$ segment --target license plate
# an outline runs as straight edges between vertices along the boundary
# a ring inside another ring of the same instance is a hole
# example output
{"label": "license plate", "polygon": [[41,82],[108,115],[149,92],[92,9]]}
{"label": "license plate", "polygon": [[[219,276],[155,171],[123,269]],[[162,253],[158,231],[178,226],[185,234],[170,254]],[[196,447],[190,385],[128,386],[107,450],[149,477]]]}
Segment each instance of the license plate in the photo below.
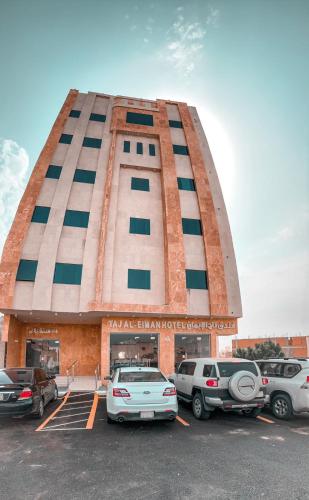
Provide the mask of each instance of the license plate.
{"label": "license plate", "polygon": [[2,393],[0,393],[0,401],[4,401],[4,394]]}
{"label": "license plate", "polygon": [[143,418],[147,419],[155,417],[154,416],[154,411],[144,411],[140,412],[140,417]]}

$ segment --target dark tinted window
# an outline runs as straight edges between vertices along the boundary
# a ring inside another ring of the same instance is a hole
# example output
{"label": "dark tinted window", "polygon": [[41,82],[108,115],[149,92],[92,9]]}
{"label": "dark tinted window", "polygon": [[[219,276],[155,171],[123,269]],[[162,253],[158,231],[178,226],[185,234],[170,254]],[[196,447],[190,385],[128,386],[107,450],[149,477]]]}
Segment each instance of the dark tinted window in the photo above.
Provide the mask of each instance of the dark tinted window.
{"label": "dark tinted window", "polygon": [[185,270],[186,276],[186,288],[189,289],[206,289],[208,288],[207,281],[207,275],[206,271],[200,270],[195,270],[187,269]]}
{"label": "dark tinted window", "polygon": [[73,136],[74,135],[66,134],[61,134],[61,136],[59,142],[62,143],[67,144],[71,144]]}
{"label": "dark tinted window", "polygon": [[118,382],[126,382],[130,383],[141,382],[164,382],[168,381],[166,379],[161,372],[149,372],[138,371],[134,372],[120,372],[118,380]]}
{"label": "dark tinted window", "polygon": [[189,155],[189,151],[187,146],[179,145],[173,145],[173,150],[174,154],[187,155]]}
{"label": "dark tinted window", "polygon": [[140,125],[153,126],[153,116],[148,114],[144,114],[132,112],[127,112],[126,121],[128,123],[136,124]]}
{"label": "dark tinted window", "polygon": [[21,259],[19,265],[16,277],[17,282],[18,281],[35,281],[36,272],[38,263],[38,261],[23,259]]}
{"label": "dark tinted window", "polygon": [[55,265],[54,277],[53,282],[60,284],[70,284],[79,285],[81,284],[82,268],[81,264],[57,263]]}
{"label": "dark tinted window", "polygon": [[29,383],[29,385],[32,381],[32,370],[15,370],[8,369],[4,370],[0,370],[0,384],[8,384]]}
{"label": "dark tinted window", "polygon": [[169,126],[175,128],[183,128],[182,122],[177,120],[169,120]]}
{"label": "dark tinted window", "polygon": [[142,156],[143,152],[143,144],[139,142],[137,142],[136,150],[137,154],[141,154]]}
{"label": "dark tinted window", "polygon": [[252,373],[257,376],[258,376],[258,372],[254,363],[250,362],[240,362],[234,361],[236,362],[218,362],[218,365],[220,376],[225,377],[230,377],[237,372],[243,370],[248,371]]}
{"label": "dark tinted window", "polygon": [[150,191],[149,179],[139,178],[132,177],[131,180],[131,189],[134,190],[146,191]]}
{"label": "dark tinted window", "polygon": [[179,373],[192,376],[193,375],[195,370],[196,364],[195,362],[183,362],[180,367],[179,372]]}
{"label": "dark tinted window", "polygon": [[60,166],[53,165],[49,165],[46,175],[47,178],[58,179],[60,178],[62,167]]}
{"label": "dark tinted window", "polygon": [[130,153],[130,141],[124,141],[123,148],[123,152]]}
{"label": "dark tinted window", "polygon": [[177,177],[178,187],[178,189],[183,190],[191,191],[195,191],[195,184],[194,179]]}
{"label": "dark tinted window", "polygon": [[276,362],[263,362],[258,364],[262,375],[264,375],[274,377],[278,377],[282,376],[282,363]]}
{"label": "dark tinted window", "polygon": [[291,378],[298,374],[300,370],[301,372],[301,366],[296,364],[284,364],[282,365],[283,369],[283,377],[287,378]]}
{"label": "dark tinted window", "polygon": [[128,269],[128,288],[137,289],[151,289],[151,272],[150,270],[146,270]]}
{"label": "dark tinted window", "polygon": [[82,146],[84,147],[101,148],[102,143],[102,139],[93,138],[89,137],[85,137],[83,141],[83,142]]}
{"label": "dark tinted window", "polygon": [[203,377],[215,377],[217,376],[216,371],[216,369],[214,365],[205,365],[203,371]]}
{"label": "dark tinted window", "polygon": [[95,182],[96,172],[82,169],[76,169],[75,172],[73,180],[75,182],[86,183],[90,184],[94,184]]}
{"label": "dark tinted window", "polygon": [[72,109],[69,115],[71,117],[77,118],[79,117],[81,112],[80,110],[76,110]]}
{"label": "dark tinted window", "polygon": [[101,122],[105,122],[106,120],[106,115],[95,113],[91,113],[90,118],[90,120],[95,121]]}

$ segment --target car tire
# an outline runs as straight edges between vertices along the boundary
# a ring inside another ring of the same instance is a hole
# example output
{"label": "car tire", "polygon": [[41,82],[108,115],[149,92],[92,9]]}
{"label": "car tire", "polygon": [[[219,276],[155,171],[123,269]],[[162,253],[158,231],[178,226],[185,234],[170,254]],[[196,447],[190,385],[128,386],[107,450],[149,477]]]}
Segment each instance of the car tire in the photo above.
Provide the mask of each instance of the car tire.
{"label": "car tire", "polygon": [[116,422],[108,416],[107,417],[107,423],[109,424],[113,424]]}
{"label": "car tire", "polygon": [[209,419],[210,415],[210,412],[206,411],[205,410],[203,404],[202,395],[198,392],[194,395],[192,403],[192,408],[193,414],[196,419],[203,420]]}
{"label": "car tire", "polygon": [[243,414],[248,417],[253,418],[255,418],[261,414],[262,410],[261,408],[254,408],[252,409],[242,410]]}
{"label": "car tire", "polygon": [[56,401],[58,398],[58,389],[56,385],[55,387],[54,394],[52,400],[52,401]]}
{"label": "car tire", "polygon": [[44,403],[43,398],[40,398],[38,412],[34,414],[34,417],[38,419],[41,419],[43,417],[44,413]]}
{"label": "car tire", "polygon": [[272,398],[271,405],[271,409],[273,414],[276,418],[284,420],[288,420],[292,416],[293,412],[293,409],[291,400],[289,396],[284,394],[278,394]]}

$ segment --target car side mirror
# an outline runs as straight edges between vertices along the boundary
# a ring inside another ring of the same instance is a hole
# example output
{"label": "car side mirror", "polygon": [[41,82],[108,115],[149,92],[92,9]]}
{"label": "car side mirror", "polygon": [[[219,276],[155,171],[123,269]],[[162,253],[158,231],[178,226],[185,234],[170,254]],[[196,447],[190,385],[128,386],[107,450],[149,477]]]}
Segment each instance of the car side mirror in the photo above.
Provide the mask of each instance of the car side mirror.
{"label": "car side mirror", "polygon": [[106,376],[105,375],[104,380],[110,380],[113,378],[110,376]]}

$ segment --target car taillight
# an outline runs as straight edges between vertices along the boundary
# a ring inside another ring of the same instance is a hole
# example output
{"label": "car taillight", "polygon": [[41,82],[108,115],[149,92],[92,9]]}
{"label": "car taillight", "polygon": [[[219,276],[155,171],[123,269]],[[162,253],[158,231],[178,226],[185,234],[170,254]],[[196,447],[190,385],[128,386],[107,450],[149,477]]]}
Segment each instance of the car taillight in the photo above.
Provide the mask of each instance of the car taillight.
{"label": "car taillight", "polygon": [[32,398],[33,394],[32,390],[28,388],[27,388],[23,390],[20,394],[18,398],[19,399],[27,399]]}
{"label": "car taillight", "polygon": [[309,384],[309,376],[307,376],[306,379],[306,383]]}
{"label": "car taillight", "polygon": [[130,393],[124,388],[113,388],[113,392],[112,393],[113,397],[130,397]]}
{"label": "car taillight", "polygon": [[209,379],[206,381],[206,385],[209,387],[218,387],[218,380],[216,379]]}
{"label": "car taillight", "polygon": [[265,377],[262,377],[262,385],[267,385],[269,383],[269,379]]}
{"label": "car taillight", "polygon": [[163,396],[176,396],[176,388],[174,387],[168,387],[170,388],[166,388],[163,393]]}

